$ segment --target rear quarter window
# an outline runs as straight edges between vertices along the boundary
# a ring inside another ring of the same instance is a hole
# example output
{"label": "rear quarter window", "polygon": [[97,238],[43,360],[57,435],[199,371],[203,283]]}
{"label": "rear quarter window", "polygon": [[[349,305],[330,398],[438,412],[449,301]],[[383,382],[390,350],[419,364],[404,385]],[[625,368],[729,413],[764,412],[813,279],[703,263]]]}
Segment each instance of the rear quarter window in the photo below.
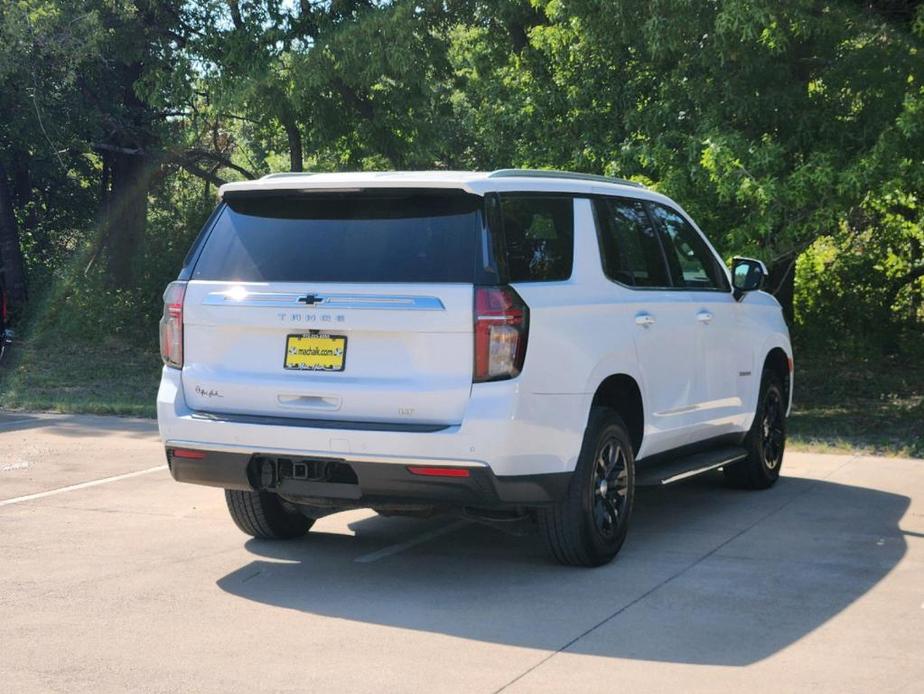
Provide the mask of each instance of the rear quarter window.
{"label": "rear quarter window", "polygon": [[500,198],[500,214],[506,254],[506,267],[510,282],[529,282],[567,280],[572,274],[574,247],[573,198],[535,195],[502,194]]}

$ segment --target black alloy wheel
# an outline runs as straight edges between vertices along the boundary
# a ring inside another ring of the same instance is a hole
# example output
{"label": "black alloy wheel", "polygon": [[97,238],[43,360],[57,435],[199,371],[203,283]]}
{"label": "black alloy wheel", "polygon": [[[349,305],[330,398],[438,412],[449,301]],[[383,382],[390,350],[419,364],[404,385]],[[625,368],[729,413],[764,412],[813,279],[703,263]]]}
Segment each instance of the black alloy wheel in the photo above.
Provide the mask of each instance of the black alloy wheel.
{"label": "black alloy wheel", "polygon": [[774,387],[766,391],[763,418],[761,425],[761,452],[764,465],[771,470],[776,469],[782,461],[785,439],[784,421],[785,417],[780,391]]}
{"label": "black alloy wheel", "polygon": [[618,438],[611,437],[602,442],[595,461],[593,482],[591,486],[593,515],[594,524],[601,537],[607,540],[612,539],[616,534],[625,511],[628,488],[628,476],[626,464],[626,454]]}

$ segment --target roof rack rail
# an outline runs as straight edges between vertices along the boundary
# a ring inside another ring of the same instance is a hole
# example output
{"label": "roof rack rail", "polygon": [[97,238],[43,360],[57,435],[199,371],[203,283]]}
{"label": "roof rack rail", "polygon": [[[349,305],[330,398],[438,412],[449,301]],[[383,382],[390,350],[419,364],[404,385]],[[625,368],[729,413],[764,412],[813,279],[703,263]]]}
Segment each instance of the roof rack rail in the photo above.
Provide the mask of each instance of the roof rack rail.
{"label": "roof rack rail", "polygon": [[488,178],[522,177],[531,178],[558,178],[591,181],[629,186],[645,189],[645,185],[625,179],[600,175],[556,170],[516,169],[499,169],[488,174]]}
{"label": "roof rack rail", "polygon": [[262,180],[284,177],[303,177],[315,175],[315,172],[277,172],[264,175],[259,179]]}

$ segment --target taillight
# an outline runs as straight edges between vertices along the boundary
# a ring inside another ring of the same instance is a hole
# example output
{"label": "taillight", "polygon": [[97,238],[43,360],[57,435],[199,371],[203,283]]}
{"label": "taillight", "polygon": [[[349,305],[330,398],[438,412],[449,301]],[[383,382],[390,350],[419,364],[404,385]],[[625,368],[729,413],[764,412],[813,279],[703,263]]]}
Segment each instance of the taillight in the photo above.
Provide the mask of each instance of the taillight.
{"label": "taillight", "polygon": [[497,287],[476,287],[474,307],[474,367],[473,382],[479,382],[509,379],[517,376],[522,369],[525,357],[528,335],[529,309],[523,300],[510,286]]}
{"label": "taillight", "polygon": [[179,368],[183,367],[183,304],[186,286],[186,282],[176,281],[170,283],[165,290],[163,315],[160,322],[160,348],[163,361],[168,366]]}

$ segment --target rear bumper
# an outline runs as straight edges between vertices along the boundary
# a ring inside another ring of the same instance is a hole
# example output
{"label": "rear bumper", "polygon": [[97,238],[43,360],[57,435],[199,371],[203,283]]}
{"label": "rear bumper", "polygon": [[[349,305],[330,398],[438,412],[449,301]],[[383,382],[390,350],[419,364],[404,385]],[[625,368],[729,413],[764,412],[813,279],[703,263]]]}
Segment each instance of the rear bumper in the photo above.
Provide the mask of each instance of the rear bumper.
{"label": "rear bumper", "polygon": [[263,454],[342,459],[352,464],[411,465],[445,465],[485,469],[498,478],[566,473],[574,470],[581,446],[591,394],[521,394],[516,380],[474,385],[462,424],[437,427],[378,424],[341,426],[333,422],[319,423],[242,415],[204,415],[189,408],[184,398],[180,370],[165,367],[158,394],[157,406],[160,435],[166,446],[248,455]]}
{"label": "rear bumper", "polygon": [[[176,456],[174,447],[166,448],[168,464],[172,475],[177,481],[238,490],[273,492],[293,501],[322,506],[445,506],[486,508],[543,505],[559,500],[567,491],[572,473],[560,473],[499,477],[486,467],[452,468],[465,472],[466,476],[440,477],[415,475],[405,466],[327,458],[321,459],[197,450],[198,457],[194,459]],[[315,464],[337,469],[334,473],[318,477],[307,472]],[[307,479],[292,478],[293,462],[304,466]]]}

